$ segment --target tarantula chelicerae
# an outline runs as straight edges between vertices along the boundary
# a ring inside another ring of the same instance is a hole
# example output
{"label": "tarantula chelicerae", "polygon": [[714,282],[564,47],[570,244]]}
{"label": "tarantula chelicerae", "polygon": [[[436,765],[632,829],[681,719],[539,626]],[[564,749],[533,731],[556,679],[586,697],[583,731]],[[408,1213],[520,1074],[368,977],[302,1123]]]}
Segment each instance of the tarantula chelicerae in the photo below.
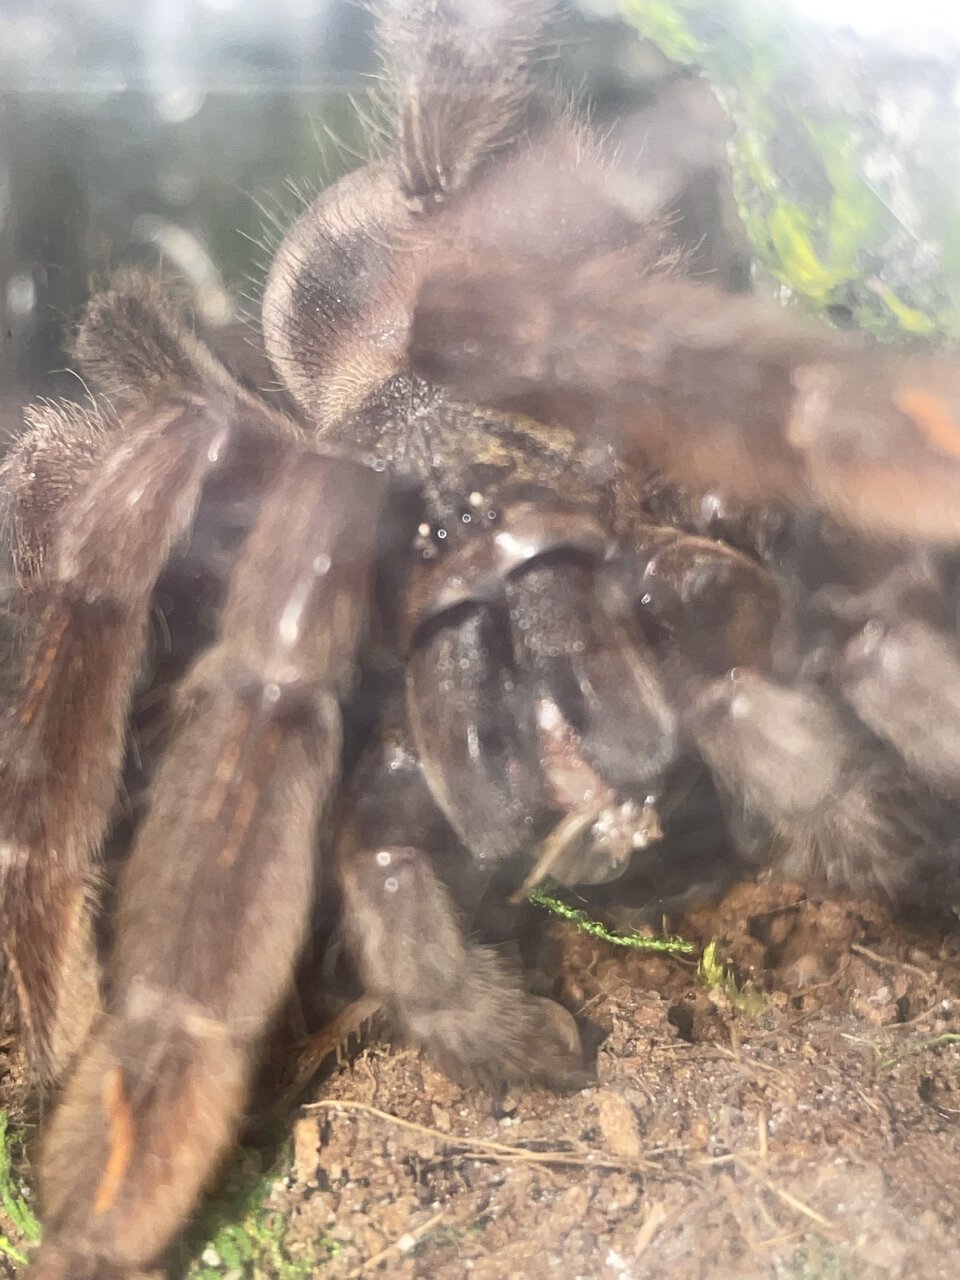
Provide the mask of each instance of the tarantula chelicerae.
{"label": "tarantula chelicerae", "polygon": [[[960,860],[952,843],[960,769],[960,672],[952,549],[960,539],[960,370],[895,360],[684,275],[683,226],[650,215],[605,143],[541,93],[529,68],[549,7],[546,1],[384,0],[379,22],[397,110],[390,152],[341,181],[302,214],[278,249],[262,302],[265,349],[297,408],[288,415],[252,393],[196,340],[150,282],[127,276],[91,304],[75,341],[78,363],[101,397],[91,406],[39,404],[2,471],[22,592],[22,676],[3,721],[0,799],[3,948],[37,1076],[61,1091],[45,1136],[41,1173],[46,1233],[35,1276],[106,1276],[147,1266],[162,1253],[233,1138],[262,1042],[291,984],[310,926],[320,850],[337,866],[345,943],[362,981],[410,1038],[479,1075],[578,1081],[582,1060],[573,1021],[466,930],[480,903],[551,875],[569,883],[606,880],[655,841],[686,769],[706,769],[722,805],[734,859],[922,905],[955,903]],[[109,915],[98,908],[98,850],[119,840],[115,805],[146,692],[174,712]],[[165,646],[150,637],[154,616],[165,619]],[[97,932],[109,934],[101,973]]]}

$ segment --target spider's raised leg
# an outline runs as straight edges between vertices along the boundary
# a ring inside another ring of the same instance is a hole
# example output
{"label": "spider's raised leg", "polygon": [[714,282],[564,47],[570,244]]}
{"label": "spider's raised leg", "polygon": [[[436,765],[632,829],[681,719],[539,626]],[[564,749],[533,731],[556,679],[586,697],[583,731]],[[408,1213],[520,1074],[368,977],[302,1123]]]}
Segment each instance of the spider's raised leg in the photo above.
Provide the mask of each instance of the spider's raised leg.
{"label": "spider's raised leg", "polygon": [[108,972],[108,1005],[71,1073],[46,1137],[42,1173],[48,1239],[36,1264],[38,1277],[100,1275],[98,1268],[144,1266],[164,1248],[233,1138],[261,1036],[290,985],[311,912],[316,825],[339,778],[341,733],[338,700],[352,676],[365,611],[381,486],[371,471],[293,450],[270,488],[232,577],[219,641],[198,659],[181,692],[181,723],[156,778],[150,808],[121,879],[115,951]]}
{"label": "spider's raised leg", "polygon": [[552,0],[513,0],[508,4],[477,5],[473,0],[384,0],[380,5],[380,40],[388,81],[399,89],[397,168],[400,185],[410,202],[427,208],[459,190],[494,150],[514,140],[534,89],[528,69],[553,7]]}
{"label": "spider's raised leg", "polygon": [[229,433],[226,421],[189,396],[135,416],[103,451],[98,468],[58,511],[40,511],[28,497],[17,505],[38,520],[23,531],[23,540],[44,565],[32,586],[19,692],[5,715],[0,738],[0,891],[2,895],[3,944],[36,1066],[44,1080],[54,1080],[77,1050],[99,1002],[89,921],[95,859],[118,787],[130,700],[146,640],[151,594],[173,543],[189,529],[205,478],[216,465]]}
{"label": "spider's raised leg", "polygon": [[631,249],[575,263],[552,264],[534,247],[521,254],[488,255],[462,271],[427,282],[414,318],[410,348],[415,369],[482,404],[525,410],[590,434],[613,433],[625,449],[640,449],[678,479],[740,495],[747,500],[821,505],[845,521],[879,536],[894,535],[952,544],[960,542],[960,365],[889,358],[748,298],[735,298],[662,268],[650,272],[645,255]]}

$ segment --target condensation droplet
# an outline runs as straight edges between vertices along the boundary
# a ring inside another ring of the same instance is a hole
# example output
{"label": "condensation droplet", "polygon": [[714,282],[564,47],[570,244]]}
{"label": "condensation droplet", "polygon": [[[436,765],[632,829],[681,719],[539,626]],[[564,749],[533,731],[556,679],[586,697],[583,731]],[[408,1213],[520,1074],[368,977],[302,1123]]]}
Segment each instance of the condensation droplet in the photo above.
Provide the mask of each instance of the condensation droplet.
{"label": "condensation droplet", "polygon": [[23,319],[31,315],[36,305],[36,287],[32,278],[23,272],[9,278],[6,289],[6,304],[8,312],[17,319]]}
{"label": "condensation droplet", "polygon": [[392,854],[387,850],[381,850],[376,853],[375,861],[379,867],[386,867],[392,864]]}
{"label": "condensation droplet", "polygon": [[202,90],[188,86],[176,86],[163,91],[154,98],[154,110],[159,119],[168,124],[181,124],[195,116],[203,106],[206,96]]}
{"label": "condensation droplet", "polygon": [[751,701],[746,694],[740,694],[736,695],[731,701],[730,706],[730,714],[732,718],[741,719],[749,715],[751,708]]}

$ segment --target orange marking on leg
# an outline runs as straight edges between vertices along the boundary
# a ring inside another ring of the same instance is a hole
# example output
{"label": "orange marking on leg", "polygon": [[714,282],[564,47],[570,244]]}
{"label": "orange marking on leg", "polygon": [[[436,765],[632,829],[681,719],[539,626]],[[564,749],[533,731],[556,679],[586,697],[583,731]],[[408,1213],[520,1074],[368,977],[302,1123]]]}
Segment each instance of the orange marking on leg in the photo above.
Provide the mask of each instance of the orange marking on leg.
{"label": "orange marking on leg", "polygon": [[212,788],[201,813],[202,821],[213,821],[218,817],[223,807],[231,784],[234,780],[242,752],[243,738],[250,723],[250,711],[246,708],[238,708],[235,721],[234,736],[230,738],[217,761]]}
{"label": "orange marking on leg", "polygon": [[940,450],[960,458],[960,424],[955,419],[948,401],[936,393],[919,388],[907,387],[898,391],[895,396],[896,404],[924,433]]}
{"label": "orange marking on leg", "polygon": [[108,1211],[115,1203],[123,1179],[131,1162],[134,1145],[134,1127],[130,1104],[125,1092],[123,1072],[120,1067],[114,1067],[104,1078],[101,1093],[102,1105],[108,1128],[109,1153],[104,1174],[96,1190],[93,1208],[94,1214],[100,1215]]}
{"label": "orange marking on leg", "polygon": [[253,818],[260,792],[260,787],[256,782],[248,781],[243,785],[226,841],[218,857],[218,864],[223,867],[232,867],[238,854],[242,841],[248,830]]}
{"label": "orange marking on leg", "polygon": [[[217,859],[219,865],[226,868],[232,867],[236,860],[242,843],[254,817],[261,790],[261,782],[250,779],[243,783],[226,841]],[[257,763],[261,774],[270,764],[280,743],[281,733],[276,725],[271,725],[264,734]]]}
{"label": "orange marking on leg", "polygon": [[48,682],[70,619],[69,611],[63,611],[58,616],[46,648],[36,667],[19,720],[21,727],[27,727],[35,717],[39,698]]}

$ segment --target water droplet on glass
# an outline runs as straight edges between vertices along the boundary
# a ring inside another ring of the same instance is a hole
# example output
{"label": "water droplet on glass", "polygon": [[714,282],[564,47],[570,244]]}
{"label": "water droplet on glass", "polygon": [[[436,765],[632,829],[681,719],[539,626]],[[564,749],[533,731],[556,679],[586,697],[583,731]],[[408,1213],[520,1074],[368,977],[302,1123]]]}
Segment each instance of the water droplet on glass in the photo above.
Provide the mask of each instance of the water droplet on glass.
{"label": "water droplet on glass", "polygon": [[15,318],[24,319],[32,313],[36,304],[36,287],[32,278],[28,274],[19,273],[9,279],[6,289],[6,304],[8,312]]}

